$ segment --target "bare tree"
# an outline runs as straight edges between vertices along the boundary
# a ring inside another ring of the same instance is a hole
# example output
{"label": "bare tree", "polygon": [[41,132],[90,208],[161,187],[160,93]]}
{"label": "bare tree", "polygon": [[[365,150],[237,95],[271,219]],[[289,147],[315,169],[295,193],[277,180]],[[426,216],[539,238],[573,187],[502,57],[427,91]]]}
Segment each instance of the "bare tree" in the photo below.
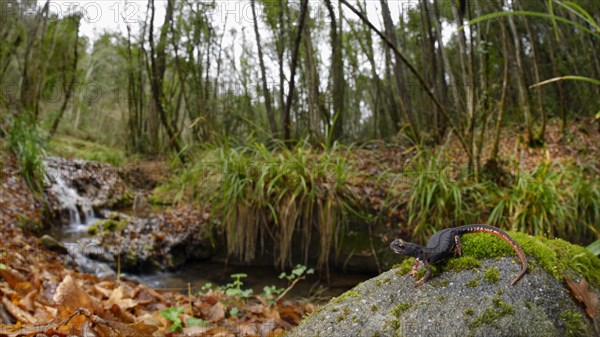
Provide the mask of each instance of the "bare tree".
{"label": "bare tree", "polygon": [[163,88],[164,76],[166,69],[166,48],[168,31],[170,27],[170,23],[173,18],[173,12],[174,0],[168,0],[164,23],[161,29],[158,45],[155,46],[153,34],[153,23],[155,15],[155,9],[154,0],[150,0],[150,11],[151,15],[150,19],[149,38],[150,51],[151,71],[151,78],[150,82],[154,101],[162,123],[166,131],[169,138],[169,143],[177,154],[181,162],[185,163],[187,159],[186,155],[182,152],[183,148],[178,131],[172,123],[172,119],[167,114],[165,104],[165,100]]}
{"label": "bare tree", "polygon": [[271,130],[272,137],[277,134],[277,128],[276,124],[275,117],[272,106],[271,97],[267,82],[267,77],[265,68],[262,48],[258,26],[256,11],[256,0],[251,0],[252,13],[253,17],[254,31],[256,37],[256,41],[258,50],[258,54],[259,62],[261,73],[263,94],[265,102],[265,107]]}
{"label": "bare tree", "polygon": [[283,132],[284,140],[289,143],[291,140],[291,109],[295,86],[295,77],[297,65],[298,54],[302,37],[302,33],[305,23],[306,16],[308,8],[308,0],[303,0],[301,3],[299,22],[295,40],[294,49],[292,54],[291,73],[289,84],[289,91],[287,97],[285,108],[282,118],[283,126]]}
{"label": "bare tree", "polygon": [[[52,137],[56,132],[72,95],[74,90],[74,87],[77,75],[77,66],[79,57],[78,54],[79,32],[81,16],[76,15],[72,17],[72,21],[75,26],[74,32],[73,53],[73,58],[71,68],[71,77],[65,91],[65,95],[63,99],[63,102],[60,108],[59,113],[54,120],[52,125],[49,131],[48,139]],[[64,80],[66,81],[66,70],[65,72]]]}

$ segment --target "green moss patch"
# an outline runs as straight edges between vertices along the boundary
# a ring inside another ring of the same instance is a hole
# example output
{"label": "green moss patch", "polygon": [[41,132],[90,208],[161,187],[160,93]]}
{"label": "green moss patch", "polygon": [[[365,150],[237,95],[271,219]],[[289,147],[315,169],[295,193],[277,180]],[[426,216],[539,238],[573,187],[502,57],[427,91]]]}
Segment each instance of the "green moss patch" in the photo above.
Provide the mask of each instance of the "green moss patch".
{"label": "green moss patch", "polygon": [[484,277],[485,281],[491,284],[496,284],[499,280],[500,274],[498,268],[494,267],[487,269],[484,274]]}
{"label": "green moss patch", "polygon": [[409,303],[401,303],[394,307],[391,311],[391,313],[394,317],[399,318],[402,314],[404,312],[411,308],[411,304]]}
{"label": "green moss patch", "polygon": [[468,281],[467,280],[466,285],[467,287],[471,287],[473,288],[478,286],[480,282],[479,279],[473,279]]}
{"label": "green moss patch", "polygon": [[567,329],[567,337],[574,337],[587,336],[588,334],[587,328],[582,315],[575,310],[567,310],[562,312],[560,316],[564,323]]}
{"label": "green moss patch", "polygon": [[[534,257],[536,261],[530,261],[530,272],[535,264],[540,267],[560,281],[567,273],[582,275],[595,289],[600,289],[600,273],[596,273],[600,268],[600,259],[583,247],[575,245],[561,239],[552,239],[515,232],[508,233],[518,242],[528,257]],[[485,233],[475,233],[462,236],[462,248],[463,256],[459,258],[449,258],[440,264],[442,271],[453,270],[457,271],[481,267],[481,260],[506,256],[518,257],[510,245],[498,237]],[[398,265],[396,275],[403,276],[412,269],[413,258],[408,258]],[[484,277],[489,283],[494,283],[496,271],[488,270]],[[439,271],[434,264],[432,268],[432,276],[436,275]],[[416,277],[422,277],[424,272],[422,267]]]}
{"label": "green moss patch", "polygon": [[443,270],[446,271],[450,270],[455,271],[460,271],[473,269],[480,268],[481,264],[480,260],[472,256],[467,255],[457,258],[450,258],[445,260],[441,265]]}
{"label": "green moss patch", "polygon": [[[590,284],[597,288],[600,288],[600,273],[594,272],[600,269],[600,259],[584,248],[560,239],[552,239],[536,236],[536,237],[516,232],[510,232],[510,234],[520,245],[528,257],[535,257],[538,265],[547,272],[552,275],[558,280],[562,280],[565,274],[572,273],[579,274],[586,278]],[[477,258],[475,259],[494,258],[500,256],[516,256],[516,254],[509,244],[495,236],[484,233],[477,233],[463,236],[463,254]]]}
{"label": "green moss patch", "polygon": [[337,297],[333,299],[332,300],[333,303],[339,303],[347,299],[351,298],[355,298],[360,297],[360,293],[356,292],[357,291],[350,290]]}
{"label": "green moss patch", "polygon": [[512,307],[508,304],[504,302],[498,297],[494,297],[492,300],[493,306],[488,308],[480,315],[472,321],[469,325],[469,329],[475,329],[483,325],[487,325],[492,323],[503,317],[508,315],[512,315],[514,311]]}
{"label": "green moss patch", "polygon": [[391,268],[396,269],[396,275],[399,276],[403,276],[409,272],[412,268],[412,267],[414,260],[411,258],[405,258],[400,264],[396,264]]}

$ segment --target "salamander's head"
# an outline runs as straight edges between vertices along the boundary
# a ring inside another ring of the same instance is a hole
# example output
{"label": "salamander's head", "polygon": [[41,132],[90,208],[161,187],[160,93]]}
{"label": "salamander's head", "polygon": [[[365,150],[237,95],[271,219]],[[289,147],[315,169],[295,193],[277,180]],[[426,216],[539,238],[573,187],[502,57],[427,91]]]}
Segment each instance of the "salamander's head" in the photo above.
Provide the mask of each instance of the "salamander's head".
{"label": "salamander's head", "polygon": [[420,245],[409,242],[406,242],[400,239],[395,239],[397,240],[392,241],[390,245],[390,247],[396,254],[400,254],[415,257],[422,251],[422,247]]}

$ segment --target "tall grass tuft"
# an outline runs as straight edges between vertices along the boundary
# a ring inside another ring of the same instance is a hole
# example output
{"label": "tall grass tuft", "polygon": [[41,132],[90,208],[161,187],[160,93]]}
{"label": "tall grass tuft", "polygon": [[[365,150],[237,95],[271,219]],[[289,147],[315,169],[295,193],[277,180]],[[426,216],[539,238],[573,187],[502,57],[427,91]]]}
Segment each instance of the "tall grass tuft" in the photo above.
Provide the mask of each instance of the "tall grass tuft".
{"label": "tall grass tuft", "polygon": [[[277,144],[275,149],[268,149],[264,144],[256,143],[246,146],[217,149],[214,158],[219,168],[219,183],[214,194],[213,208],[222,218],[223,225],[227,238],[228,253],[235,255],[245,261],[251,261],[259,250],[264,251],[266,237],[275,243],[276,263],[281,267],[292,264],[292,246],[300,247],[306,264],[313,242],[319,242],[319,253],[317,267],[327,266],[333,248],[339,249],[345,229],[345,218],[352,209],[355,197],[346,183],[352,174],[344,151],[335,145],[327,149],[315,149],[302,140],[291,149],[282,144]],[[296,233],[302,242],[293,242]]]}
{"label": "tall grass tuft", "polygon": [[537,235],[546,235],[552,237],[559,237],[578,242],[589,242],[598,236],[599,213],[600,209],[600,190],[597,182],[592,179],[586,179],[584,172],[572,166],[564,166],[557,163],[544,162],[531,174],[519,171],[512,186],[497,191],[489,195],[493,209],[488,220],[488,224]]}
{"label": "tall grass tuft", "polygon": [[45,153],[42,138],[34,124],[29,122],[27,117],[23,115],[19,115],[11,118],[7,135],[7,143],[9,150],[15,154],[21,173],[31,190],[40,192],[43,188],[44,169],[42,160]]}
{"label": "tall grass tuft", "polygon": [[584,242],[588,243],[594,240],[600,239],[600,182],[597,176],[591,177],[581,169],[573,169],[574,173],[572,180],[572,202],[576,211],[575,216],[575,221],[571,230],[573,236],[577,238],[581,238],[580,242]]}
{"label": "tall grass tuft", "polygon": [[478,210],[484,185],[474,182],[465,174],[465,170],[454,166],[428,151],[422,150],[410,163],[405,173],[409,181],[410,186],[404,199],[408,200],[409,226],[414,227],[413,234],[416,240],[424,242],[437,230],[462,224],[476,222],[478,215]]}

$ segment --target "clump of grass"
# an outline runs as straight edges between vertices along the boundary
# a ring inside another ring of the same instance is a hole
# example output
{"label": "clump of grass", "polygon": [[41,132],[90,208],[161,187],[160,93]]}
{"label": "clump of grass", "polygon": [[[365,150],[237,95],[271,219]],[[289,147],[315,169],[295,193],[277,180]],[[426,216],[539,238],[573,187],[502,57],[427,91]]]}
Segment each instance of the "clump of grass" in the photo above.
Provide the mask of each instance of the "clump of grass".
{"label": "clump of grass", "polygon": [[598,177],[589,177],[583,170],[575,169],[572,172],[572,196],[571,200],[575,209],[574,227],[570,227],[572,231],[571,235],[579,239],[591,239],[600,237],[600,182]]}
{"label": "clump of grass", "polygon": [[409,223],[414,229],[413,233],[416,240],[424,242],[437,230],[450,227],[454,224],[461,224],[474,222],[477,218],[477,208],[484,185],[471,181],[463,171],[443,161],[439,157],[427,151],[423,150],[412,160],[406,173],[411,182],[407,197],[408,203]]}
{"label": "clump of grass", "polygon": [[22,114],[12,117],[9,123],[9,127],[7,137],[7,141],[8,149],[15,154],[21,173],[30,189],[37,191],[41,191],[43,187],[44,168],[42,160],[44,155],[44,143],[39,131],[34,124],[26,114]]}
{"label": "clump of grass", "polygon": [[520,172],[517,176],[513,185],[488,194],[493,208],[488,220],[488,224],[536,235],[547,235],[551,237],[560,237],[578,242],[584,242],[598,236],[597,224],[600,219],[600,185],[592,179],[587,179],[585,174],[580,170],[571,166],[564,166],[557,163],[543,162],[532,175]]}
{"label": "clump of grass", "polygon": [[227,239],[228,252],[246,261],[254,259],[258,247],[264,248],[264,238],[271,237],[275,245],[277,263],[282,267],[291,262],[292,238],[296,232],[301,233],[305,264],[308,258],[310,242],[318,236],[319,248],[318,268],[326,264],[334,247],[339,249],[345,232],[345,217],[354,211],[352,205],[356,199],[346,183],[352,173],[344,152],[336,146],[324,150],[314,149],[303,141],[290,149],[282,144],[276,145],[276,149],[268,149],[264,144],[254,143],[248,146],[217,149],[215,157],[216,163],[219,168],[218,179],[213,207],[221,216]]}

